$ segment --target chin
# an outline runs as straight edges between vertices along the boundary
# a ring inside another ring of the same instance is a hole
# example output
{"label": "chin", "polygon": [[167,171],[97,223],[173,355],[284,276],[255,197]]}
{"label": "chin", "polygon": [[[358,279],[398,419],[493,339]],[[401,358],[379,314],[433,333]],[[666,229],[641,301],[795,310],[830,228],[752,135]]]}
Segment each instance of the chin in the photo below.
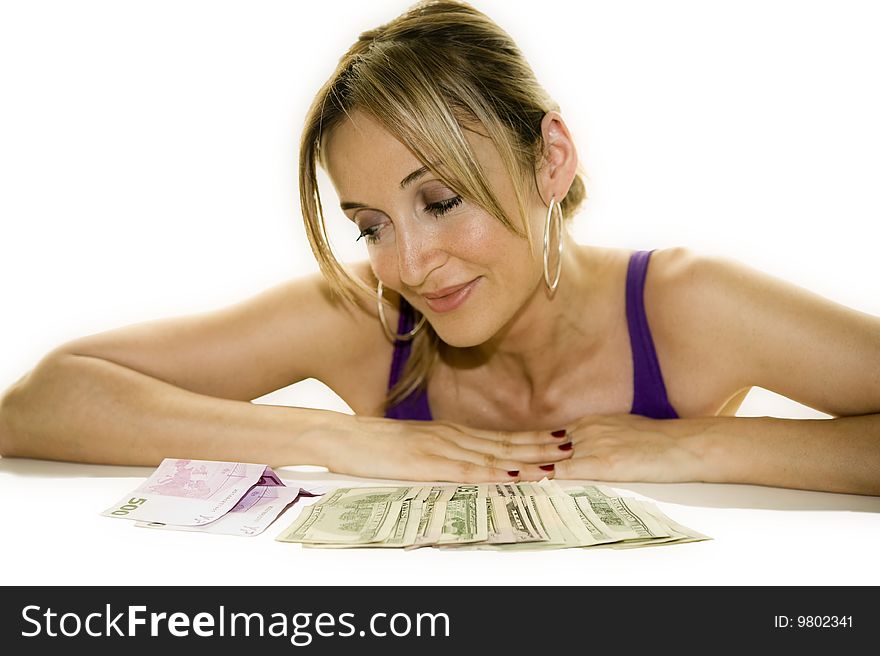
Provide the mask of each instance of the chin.
{"label": "chin", "polygon": [[433,327],[439,338],[446,344],[452,347],[459,348],[467,348],[477,346],[487,341],[493,336],[495,332],[491,327],[484,323],[478,323],[474,325],[440,326],[435,323]]}

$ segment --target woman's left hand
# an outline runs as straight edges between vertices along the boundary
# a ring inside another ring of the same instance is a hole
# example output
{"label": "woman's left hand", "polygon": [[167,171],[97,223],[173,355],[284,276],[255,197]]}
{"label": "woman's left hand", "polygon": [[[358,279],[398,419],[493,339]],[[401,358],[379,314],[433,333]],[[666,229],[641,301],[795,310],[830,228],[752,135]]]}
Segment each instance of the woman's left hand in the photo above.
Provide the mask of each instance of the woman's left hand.
{"label": "woman's left hand", "polygon": [[555,463],[555,478],[642,482],[684,482],[701,480],[701,460],[692,448],[690,438],[701,430],[698,422],[685,424],[676,420],[660,420],[631,414],[585,416],[567,428],[566,442],[572,442],[573,456],[568,460]]}

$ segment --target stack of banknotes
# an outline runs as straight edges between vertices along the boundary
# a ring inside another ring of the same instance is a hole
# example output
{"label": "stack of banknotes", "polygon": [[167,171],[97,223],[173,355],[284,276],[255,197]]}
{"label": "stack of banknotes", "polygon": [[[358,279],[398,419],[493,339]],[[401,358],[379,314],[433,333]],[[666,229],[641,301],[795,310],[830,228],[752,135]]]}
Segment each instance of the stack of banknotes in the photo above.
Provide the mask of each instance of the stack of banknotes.
{"label": "stack of banknotes", "polygon": [[650,502],[620,496],[610,489],[595,485],[563,486],[552,480],[545,479],[536,483],[339,488],[326,494],[319,502],[303,508],[296,520],[275,540],[300,543],[305,547],[339,548],[352,547],[417,548],[427,546],[464,549],[529,550],[585,547],[632,548],[662,544],[666,545],[712,539],[670,519]]}
{"label": "stack of banknotes", "polygon": [[146,481],[115,504],[101,513],[103,516],[133,520],[140,527],[246,536],[253,536],[261,533],[288,507],[300,498],[315,495],[300,487],[287,487],[271,468],[263,464],[177,459],[165,459]]}

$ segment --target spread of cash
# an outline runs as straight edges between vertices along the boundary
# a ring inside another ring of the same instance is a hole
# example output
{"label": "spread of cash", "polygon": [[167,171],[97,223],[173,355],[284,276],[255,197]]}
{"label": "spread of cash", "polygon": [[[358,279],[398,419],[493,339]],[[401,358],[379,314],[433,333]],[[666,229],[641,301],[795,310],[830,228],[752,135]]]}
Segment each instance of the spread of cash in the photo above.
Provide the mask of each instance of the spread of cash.
{"label": "spread of cash", "polygon": [[134,520],[138,527],[246,536],[258,535],[299,498],[325,495],[321,500],[303,508],[297,519],[275,540],[300,543],[305,547],[339,548],[352,547],[416,548],[426,546],[463,549],[531,550],[579,547],[629,548],[712,539],[673,521],[650,502],[621,496],[603,486],[562,484],[546,478],[536,483],[415,485],[394,487],[344,487],[331,489],[319,484],[311,492],[299,486],[289,487],[267,466],[261,464],[175,459],[165,459],[145,482],[101,514],[110,517]]}
{"label": "spread of cash", "polygon": [[650,502],[620,496],[602,486],[584,485],[564,488],[553,480],[545,479],[536,483],[339,488],[326,493],[320,501],[302,509],[298,517],[276,540],[301,543],[305,547],[337,548],[354,547],[415,548],[426,546],[462,549],[527,550],[590,547],[631,548],[662,544],[667,545],[712,539],[670,519]]}
{"label": "spread of cash", "polygon": [[165,459],[145,482],[117,503],[101,513],[103,516],[135,520],[138,527],[154,528],[247,536],[259,535],[289,506],[299,498],[316,495],[299,487],[287,487],[270,467],[258,464],[178,459]]}

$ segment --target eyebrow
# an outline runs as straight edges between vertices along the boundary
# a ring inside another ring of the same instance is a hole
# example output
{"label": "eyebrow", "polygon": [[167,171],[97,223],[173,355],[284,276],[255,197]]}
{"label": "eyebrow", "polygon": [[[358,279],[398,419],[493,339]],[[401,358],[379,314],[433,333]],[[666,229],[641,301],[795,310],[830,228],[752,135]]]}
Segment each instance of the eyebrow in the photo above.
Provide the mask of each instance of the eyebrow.
{"label": "eyebrow", "polygon": [[[429,171],[429,167],[426,165],[408,174],[400,183],[400,189],[405,189],[410,184],[424,175]],[[345,201],[340,203],[340,206],[343,211],[353,209],[363,208],[367,206],[361,203]]]}

